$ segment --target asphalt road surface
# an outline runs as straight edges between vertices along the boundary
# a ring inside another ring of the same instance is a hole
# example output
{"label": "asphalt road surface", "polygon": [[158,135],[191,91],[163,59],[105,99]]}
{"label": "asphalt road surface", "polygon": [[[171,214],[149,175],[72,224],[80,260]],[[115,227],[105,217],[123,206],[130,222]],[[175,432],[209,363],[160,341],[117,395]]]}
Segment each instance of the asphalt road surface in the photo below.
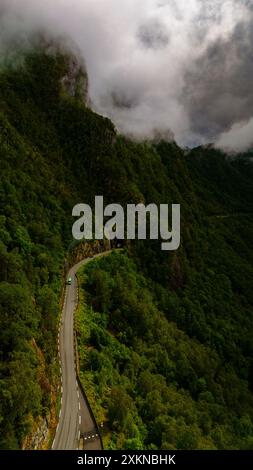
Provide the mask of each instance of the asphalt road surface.
{"label": "asphalt road surface", "polygon": [[[66,287],[65,299],[59,335],[59,347],[61,370],[62,383],[61,394],[61,406],[58,424],[52,448],[54,450],[77,450],[82,445],[87,450],[102,450],[100,437],[97,434],[94,422],[85,398],[78,384],[76,375],[74,345],[74,314],[77,303],[78,289],[76,275],[79,268],[98,256],[94,256],[94,258],[88,258],[74,266],[68,274],[67,278],[72,277],[72,284]],[[107,253],[97,255],[102,256]],[[84,439],[79,439],[84,435]]]}

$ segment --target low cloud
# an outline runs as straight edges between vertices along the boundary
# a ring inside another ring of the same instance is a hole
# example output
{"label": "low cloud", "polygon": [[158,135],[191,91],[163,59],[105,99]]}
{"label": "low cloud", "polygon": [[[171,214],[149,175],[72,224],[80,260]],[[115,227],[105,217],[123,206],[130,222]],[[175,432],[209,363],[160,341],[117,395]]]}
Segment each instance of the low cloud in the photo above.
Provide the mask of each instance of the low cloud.
{"label": "low cloud", "polygon": [[253,148],[253,117],[248,122],[234,125],[232,127],[228,132],[222,134],[216,142],[216,146],[223,149],[228,152],[241,152],[246,149]]}
{"label": "low cloud", "polygon": [[237,148],[240,139],[240,150],[252,145],[250,134],[253,120],[253,89],[251,83],[253,68],[253,6],[250,0],[163,0],[80,0],[0,0],[0,50],[2,57],[22,43],[23,47],[31,47],[31,39],[39,30],[54,36],[64,36],[70,45],[75,44],[87,65],[90,87],[89,93],[93,109],[113,119],[120,131],[133,135],[138,138],[162,135],[169,139],[174,136],[178,143],[185,146],[190,146],[213,142],[219,145]]}
{"label": "low cloud", "polygon": [[191,66],[190,70],[185,73],[185,87],[181,98],[186,107],[187,113],[190,119],[190,127],[192,132],[204,136],[209,140],[216,141],[222,133],[231,131],[235,123],[239,123],[251,119],[253,107],[253,89],[252,85],[253,67],[253,20],[237,24],[230,38],[219,39],[215,40]]}
{"label": "low cloud", "polygon": [[145,48],[150,49],[163,49],[167,47],[169,43],[170,37],[166,26],[161,21],[156,19],[152,19],[141,25],[138,31],[137,36],[139,40],[141,45]]}

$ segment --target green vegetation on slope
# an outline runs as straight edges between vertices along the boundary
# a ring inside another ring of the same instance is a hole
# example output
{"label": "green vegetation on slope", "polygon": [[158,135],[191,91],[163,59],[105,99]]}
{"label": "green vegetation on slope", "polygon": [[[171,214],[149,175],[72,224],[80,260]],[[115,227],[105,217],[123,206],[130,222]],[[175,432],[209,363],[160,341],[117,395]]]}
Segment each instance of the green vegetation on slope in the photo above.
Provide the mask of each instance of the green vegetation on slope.
{"label": "green vegetation on slope", "polygon": [[[66,253],[71,242],[72,208],[76,203],[84,202],[93,205],[95,195],[104,194],[105,203],[180,203],[182,207],[182,245],[177,253],[162,253],[160,241],[130,243],[126,255],[117,255],[88,269],[90,278],[84,282],[92,335],[85,329],[86,315],[79,327],[86,330],[80,336],[83,374],[100,405],[97,412],[108,420],[112,446],[122,447],[169,446],[186,448],[199,447],[252,447],[252,430],[253,410],[252,319],[253,227],[251,215],[240,219],[237,214],[253,212],[252,166],[247,155],[231,161],[215,149],[197,149],[187,155],[175,144],[134,143],[117,134],[111,121],[92,112],[80,99],[80,81],[76,83],[77,93],[71,97],[62,83],[69,70],[69,58],[56,52],[52,55],[40,50],[28,55],[15,67],[7,66],[0,71],[0,378],[0,447],[6,449],[20,448],[34,420],[52,410],[52,398],[56,381],[56,325],[61,278]],[[120,416],[115,415],[118,400],[125,405]],[[229,219],[215,218],[221,215],[234,215]]]}
{"label": "green vegetation on slope", "polygon": [[[78,314],[77,324],[82,375],[82,380],[98,421],[105,421],[104,438],[105,446],[115,449],[244,449],[253,447],[253,398],[247,384],[246,360],[242,357],[239,340],[242,333],[249,352],[251,345],[246,321],[236,332],[234,316],[239,316],[239,311],[235,309],[231,287],[224,275],[215,277],[214,272],[194,278],[185,291],[170,293],[160,290],[158,296],[156,286],[142,275],[127,254],[115,253],[108,257],[89,264],[79,276],[82,289],[82,301]],[[161,310],[161,296],[166,310]]]}

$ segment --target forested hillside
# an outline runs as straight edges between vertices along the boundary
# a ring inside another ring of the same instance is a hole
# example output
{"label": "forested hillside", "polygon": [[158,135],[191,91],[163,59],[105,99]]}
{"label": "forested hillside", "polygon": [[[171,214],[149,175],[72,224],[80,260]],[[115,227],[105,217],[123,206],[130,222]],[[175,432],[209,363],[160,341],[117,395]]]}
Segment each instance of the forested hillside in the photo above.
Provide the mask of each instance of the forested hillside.
{"label": "forested hillside", "polygon": [[1,374],[0,393],[0,447],[4,449],[19,449],[38,416],[46,416],[52,408],[57,381],[56,328],[64,259],[72,241],[72,207],[81,201],[93,205],[95,195],[104,195],[105,203],[180,203],[182,207],[182,245],[177,253],[162,253],[160,241],[128,243],[125,251],[89,266],[82,276],[83,302],[79,314],[79,342],[83,380],[92,402],[98,402],[95,412],[105,421],[107,445],[119,448],[253,448],[253,363],[252,359],[253,307],[252,281],[253,275],[253,191],[251,154],[231,158],[212,148],[199,148],[186,153],[173,143],[135,143],[117,134],[111,122],[91,111],[84,102],[87,83],[85,71],[78,69],[73,82],[69,87],[69,75],[73,81],[73,58],[56,51],[52,55],[41,49],[1,68],[0,77],[0,363]]}

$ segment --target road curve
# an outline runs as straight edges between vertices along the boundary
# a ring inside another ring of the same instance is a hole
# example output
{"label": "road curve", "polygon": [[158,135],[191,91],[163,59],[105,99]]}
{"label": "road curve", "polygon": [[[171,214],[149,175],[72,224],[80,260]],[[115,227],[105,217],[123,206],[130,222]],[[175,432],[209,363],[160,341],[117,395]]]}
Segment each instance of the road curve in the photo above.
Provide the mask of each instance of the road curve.
{"label": "road curve", "polygon": [[72,277],[72,284],[66,287],[65,299],[60,327],[58,340],[61,370],[61,406],[58,425],[56,431],[55,438],[52,447],[53,450],[78,450],[80,443],[80,436],[84,434],[86,436],[85,441],[85,449],[90,450],[102,450],[100,437],[96,433],[95,425],[87,401],[78,384],[75,364],[74,341],[74,314],[77,304],[78,289],[76,275],[77,271],[83,266],[97,257],[102,256],[109,253],[107,252],[88,258],[75,265],[69,272],[67,277]]}

